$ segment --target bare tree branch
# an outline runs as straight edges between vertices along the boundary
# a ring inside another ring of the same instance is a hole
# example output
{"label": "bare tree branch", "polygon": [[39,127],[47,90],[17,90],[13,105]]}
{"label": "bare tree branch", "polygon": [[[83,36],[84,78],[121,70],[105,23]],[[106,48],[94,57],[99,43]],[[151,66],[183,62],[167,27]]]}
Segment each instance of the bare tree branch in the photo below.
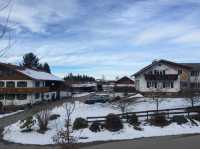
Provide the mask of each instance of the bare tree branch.
{"label": "bare tree branch", "polygon": [[[4,56],[5,54],[11,47],[14,43],[11,42],[12,38],[11,37],[11,31],[8,26],[11,14],[12,9],[12,5],[9,9],[8,14],[6,18],[5,24],[2,24],[2,30],[0,34],[0,38],[2,41],[5,37],[6,39],[6,34],[8,34],[8,43],[4,48],[0,49],[0,57]],[[9,0],[7,4],[1,8],[0,7],[0,12],[9,7],[10,5],[12,0]]]}
{"label": "bare tree branch", "polygon": [[10,4],[12,0],[10,0],[6,3],[8,4],[6,4],[0,8],[0,11],[2,11],[7,8]]}

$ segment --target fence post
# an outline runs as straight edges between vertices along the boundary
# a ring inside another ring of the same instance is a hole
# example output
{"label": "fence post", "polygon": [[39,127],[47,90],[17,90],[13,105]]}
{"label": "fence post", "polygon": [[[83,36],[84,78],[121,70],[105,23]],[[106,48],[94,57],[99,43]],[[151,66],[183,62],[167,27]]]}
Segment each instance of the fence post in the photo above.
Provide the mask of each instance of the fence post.
{"label": "fence post", "polygon": [[190,115],[190,111],[188,109],[188,119]]}
{"label": "fence post", "polygon": [[168,110],[168,120],[170,117],[169,111],[171,110]]}

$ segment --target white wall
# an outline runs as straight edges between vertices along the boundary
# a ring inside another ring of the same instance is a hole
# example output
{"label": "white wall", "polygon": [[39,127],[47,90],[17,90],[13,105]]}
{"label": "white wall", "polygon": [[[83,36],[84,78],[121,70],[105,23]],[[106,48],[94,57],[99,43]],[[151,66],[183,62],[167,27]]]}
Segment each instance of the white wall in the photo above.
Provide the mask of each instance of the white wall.
{"label": "white wall", "polygon": [[[151,91],[157,92],[155,91],[160,92],[179,92],[180,90],[180,77],[175,81],[174,82],[174,87],[172,88],[162,88],[162,84],[161,83],[163,82],[161,82],[157,85],[161,87],[159,89],[155,88],[147,88],[147,82],[145,78],[144,74],[140,74],[140,75],[135,77],[136,83],[136,90],[137,90],[141,92],[153,92]],[[178,74],[178,70],[177,70],[173,68],[168,66],[169,65],[162,64],[161,66],[157,65],[155,66],[151,69],[145,72],[146,73],[150,72],[148,71],[152,71],[156,70],[161,71],[165,70],[165,74],[167,75],[168,74]]]}

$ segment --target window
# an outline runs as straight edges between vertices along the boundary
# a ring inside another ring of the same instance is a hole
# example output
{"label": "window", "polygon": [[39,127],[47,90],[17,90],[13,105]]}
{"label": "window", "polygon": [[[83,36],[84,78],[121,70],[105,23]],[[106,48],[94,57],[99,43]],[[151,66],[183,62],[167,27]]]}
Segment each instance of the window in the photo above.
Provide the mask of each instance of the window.
{"label": "window", "polygon": [[35,83],[35,87],[40,87],[40,82],[38,81],[36,82]]}
{"label": "window", "polygon": [[23,81],[19,81],[21,82],[17,82],[17,87],[27,87],[27,82]]}
{"label": "window", "polygon": [[171,88],[174,88],[174,82],[171,82]]}
{"label": "window", "polygon": [[40,94],[38,93],[35,94],[35,99],[39,99],[40,98]]}
{"label": "window", "polygon": [[7,100],[14,100],[15,99],[15,95],[13,94],[7,94],[5,98]]}
{"label": "window", "polygon": [[191,74],[191,76],[199,76],[200,73],[197,71],[192,71]]}
{"label": "window", "polygon": [[154,87],[157,88],[157,82],[154,82]]}
{"label": "window", "polygon": [[17,97],[18,100],[26,100],[27,98],[27,94],[18,94]]}
{"label": "window", "polygon": [[2,81],[0,81],[0,87],[4,87],[5,85],[6,84]]}
{"label": "window", "polygon": [[163,70],[163,74],[164,76],[166,72],[164,71],[166,70]]}
{"label": "window", "polygon": [[4,94],[0,94],[0,100],[3,100],[5,95]]}
{"label": "window", "polygon": [[164,82],[163,83],[163,88],[170,88],[171,86],[170,82],[166,81]]}
{"label": "window", "polygon": [[147,83],[147,88],[157,88],[157,82],[153,82],[149,81]]}
{"label": "window", "polygon": [[13,88],[15,87],[15,82],[11,81],[7,81],[9,82],[6,82],[6,87]]}

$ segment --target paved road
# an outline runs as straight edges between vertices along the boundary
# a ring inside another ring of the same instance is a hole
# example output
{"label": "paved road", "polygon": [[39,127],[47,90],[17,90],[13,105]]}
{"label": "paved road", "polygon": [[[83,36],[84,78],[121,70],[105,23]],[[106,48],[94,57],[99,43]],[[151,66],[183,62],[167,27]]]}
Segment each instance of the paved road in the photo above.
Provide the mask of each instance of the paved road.
{"label": "paved road", "polygon": [[163,137],[151,138],[147,138],[136,140],[123,141],[117,142],[113,142],[102,144],[92,146],[83,148],[81,149],[123,149],[121,148],[126,149],[199,149],[200,147],[200,135],[188,135],[186,136],[171,136]]}

